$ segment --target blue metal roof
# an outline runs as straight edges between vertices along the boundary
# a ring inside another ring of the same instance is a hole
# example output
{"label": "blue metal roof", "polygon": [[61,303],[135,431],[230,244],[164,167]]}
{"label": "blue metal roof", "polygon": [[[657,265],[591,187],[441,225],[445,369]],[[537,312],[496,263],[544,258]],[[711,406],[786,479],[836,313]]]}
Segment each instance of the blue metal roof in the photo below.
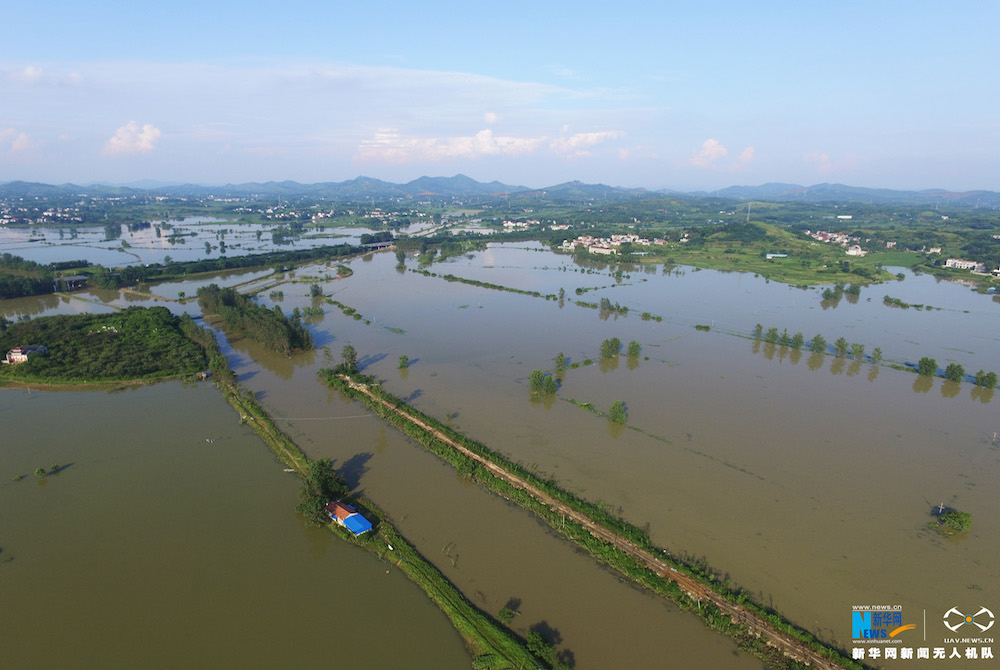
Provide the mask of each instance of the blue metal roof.
{"label": "blue metal roof", "polygon": [[355,513],[348,516],[343,522],[346,528],[357,536],[372,529],[372,524],[360,514]]}

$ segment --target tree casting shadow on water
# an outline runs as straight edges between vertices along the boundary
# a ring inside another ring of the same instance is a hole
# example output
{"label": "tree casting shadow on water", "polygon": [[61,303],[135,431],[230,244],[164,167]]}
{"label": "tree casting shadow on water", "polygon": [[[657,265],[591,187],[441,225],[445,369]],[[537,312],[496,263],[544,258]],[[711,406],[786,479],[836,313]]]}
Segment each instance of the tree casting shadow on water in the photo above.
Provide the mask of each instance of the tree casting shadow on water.
{"label": "tree casting shadow on water", "polygon": [[368,462],[374,455],[370,451],[356,454],[345,460],[338,470],[338,474],[340,474],[349,488],[353,490],[358,488],[364,475],[369,471]]}

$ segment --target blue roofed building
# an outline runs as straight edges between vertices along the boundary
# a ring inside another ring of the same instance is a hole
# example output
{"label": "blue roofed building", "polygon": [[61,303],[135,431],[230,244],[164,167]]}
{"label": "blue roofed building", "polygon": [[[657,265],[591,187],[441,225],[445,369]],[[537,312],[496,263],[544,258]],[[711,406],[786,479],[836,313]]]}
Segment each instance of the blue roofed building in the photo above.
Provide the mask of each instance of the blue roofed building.
{"label": "blue roofed building", "polygon": [[368,531],[372,530],[372,524],[351,506],[345,503],[338,501],[332,501],[326,505],[326,510],[333,521],[346,528],[356,537]]}

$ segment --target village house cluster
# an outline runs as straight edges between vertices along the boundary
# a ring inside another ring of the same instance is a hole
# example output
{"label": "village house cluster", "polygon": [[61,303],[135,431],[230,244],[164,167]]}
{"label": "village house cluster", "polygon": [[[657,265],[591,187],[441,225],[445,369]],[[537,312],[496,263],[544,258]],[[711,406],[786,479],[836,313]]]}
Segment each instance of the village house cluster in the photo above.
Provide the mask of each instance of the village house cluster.
{"label": "village house cluster", "polygon": [[[867,253],[860,246],[860,238],[849,236],[843,233],[832,233],[824,231],[818,231],[814,232],[807,230],[806,233],[809,237],[825,243],[835,243],[845,248],[845,254],[853,256],[863,256]],[[892,242],[893,247],[896,242]]]}
{"label": "village house cluster", "polygon": [[[825,243],[834,243],[846,248],[845,253],[849,255],[862,256],[866,253],[860,246],[861,238],[853,237],[843,233],[832,233],[824,231],[811,231],[807,230],[806,234],[812,238]],[[977,261],[972,261],[956,258],[948,258],[945,262],[945,267],[969,271],[980,274],[992,274],[1000,276],[1000,268],[992,270],[984,263]],[[942,254],[942,247],[931,247],[918,250],[923,253]],[[896,248],[896,241],[885,241],[886,248]],[[992,235],[993,239],[1000,239],[1000,235]],[[872,238],[867,238],[865,242],[870,242]]]}
{"label": "village house cluster", "polygon": [[665,239],[657,238],[650,240],[634,234],[614,234],[610,238],[596,237],[589,235],[582,235],[572,240],[567,240],[562,243],[560,250],[573,252],[578,247],[582,247],[592,254],[605,255],[618,254],[622,244],[628,243],[641,246],[664,245],[668,243]]}

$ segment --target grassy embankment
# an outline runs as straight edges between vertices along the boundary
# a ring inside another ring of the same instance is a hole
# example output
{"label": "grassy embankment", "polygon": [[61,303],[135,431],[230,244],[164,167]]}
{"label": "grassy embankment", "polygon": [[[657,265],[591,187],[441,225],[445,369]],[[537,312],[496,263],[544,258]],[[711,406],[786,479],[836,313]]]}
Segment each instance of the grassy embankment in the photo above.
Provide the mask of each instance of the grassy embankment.
{"label": "grassy embankment", "polygon": [[[474,659],[473,666],[479,669],[531,668],[544,666],[526,648],[523,642],[489,615],[476,607],[401,535],[384,512],[370,500],[356,496],[351,500],[375,526],[375,531],[357,538],[333,523],[327,526],[342,538],[374,553],[396,565],[411,581],[418,585],[445,614],[462,637]],[[251,392],[241,387],[228,366],[225,355],[221,353],[211,331],[196,327],[191,321],[188,335],[204,347],[210,360],[216,383],[226,399],[278,457],[281,461],[304,476],[308,459],[293,441],[279,429]]]}
{"label": "grassy embankment", "polygon": [[415,409],[382,389],[374,379],[355,375],[355,381],[366,386],[380,402],[353,388],[331,369],[319,372],[323,381],[361,402],[382,418],[455,467],[459,473],[472,479],[489,490],[536,514],[556,531],[579,545],[602,563],[613,568],[634,582],[670,599],[682,608],[697,612],[710,627],[733,637],[741,647],[767,661],[771,667],[784,668],[800,667],[740,624],[735,623],[715,607],[698,602],[680,589],[676,583],[658,575],[612,544],[596,537],[582,525],[549,508],[524,490],[512,486],[405,416],[399,410],[417,418],[435,431],[520,478],[637,546],[659,557],[672,568],[698,580],[702,584],[765,620],[775,629],[798,640],[818,653],[844,668],[863,668],[840,651],[822,643],[807,631],[797,627],[773,610],[754,602],[747,590],[730,588],[720,573],[703,562],[683,560],[652,544],[647,532],[614,515],[603,505],[586,500],[560,488],[553,479],[542,479],[528,469]]}

